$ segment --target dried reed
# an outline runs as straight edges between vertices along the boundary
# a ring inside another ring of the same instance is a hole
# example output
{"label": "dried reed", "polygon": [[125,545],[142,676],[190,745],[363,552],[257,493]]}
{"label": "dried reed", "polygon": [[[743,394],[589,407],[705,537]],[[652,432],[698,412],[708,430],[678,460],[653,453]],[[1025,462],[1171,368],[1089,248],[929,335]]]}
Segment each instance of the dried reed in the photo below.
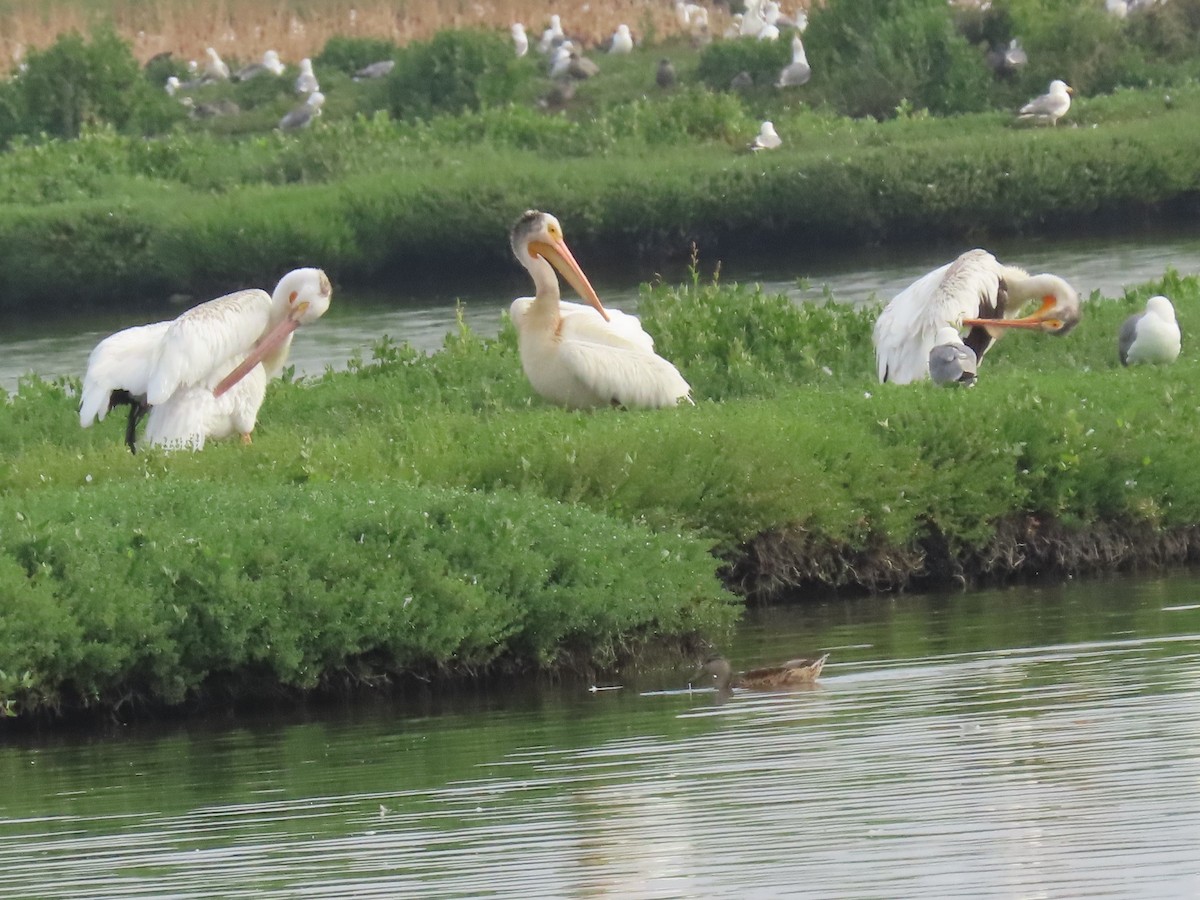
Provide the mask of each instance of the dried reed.
{"label": "dried reed", "polygon": [[[14,68],[29,50],[46,48],[65,32],[76,31],[86,34],[95,26],[108,21],[130,44],[141,62],[167,50],[183,59],[200,59],[206,47],[214,46],[223,57],[241,61],[257,60],[270,47],[292,64],[304,56],[316,56],[331,36],[384,38],[401,45],[450,28],[479,28],[508,29],[513,22],[524,22],[532,42],[537,40],[553,12],[560,13],[566,32],[589,47],[607,38],[622,21],[640,38],[651,28],[657,41],[683,33],[672,0],[610,0],[601,4],[575,0],[570,4],[545,0],[402,0],[397,4],[372,0],[317,0],[286,4],[277,0],[224,0],[202,5],[184,0],[88,0],[49,5],[38,0],[10,0],[0,13],[0,72]],[[721,35],[729,18],[720,7],[709,11],[712,32]]]}

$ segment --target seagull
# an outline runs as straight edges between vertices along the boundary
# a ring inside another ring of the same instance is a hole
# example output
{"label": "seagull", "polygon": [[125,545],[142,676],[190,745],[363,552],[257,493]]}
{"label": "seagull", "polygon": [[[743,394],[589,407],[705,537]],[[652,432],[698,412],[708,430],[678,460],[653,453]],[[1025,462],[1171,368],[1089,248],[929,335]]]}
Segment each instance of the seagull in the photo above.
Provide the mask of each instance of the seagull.
{"label": "seagull", "polygon": [[366,80],[382,78],[389,74],[395,68],[395,61],[390,59],[372,63],[360,69],[353,75],[352,79],[356,82]]}
{"label": "seagull", "polygon": [[176,93],[181,87],[181,82],[177,76],[172,75],[167,78],[164,89],[169,96],[174,97]]}
{"label": "seagull", "polygon": [[1147,363],[1171,363],[1178,358],[1181,347],[1181,335],[1172,303],[1166,296],[1156,295],[1148,300],[1144,311],[1133,315],[1126,319],[1119,332],[1118,347],[1120,361],[1124,365]]}
{"label": "seagull", "polygon": [[320,115],[325,98],[324,94],[319,91],[315,91],[310,94],[305,102],[287,113],[279,122],[278,127],[280,131],[293,131],[309,127],[314,119]]}
{"label": "seagull", "polygon": [[792,62],[781,70],[776,86],[780,88],[794,86],[800,86],[805,84],[810,80],[811,71],[800,35],[795,33],[792,42],[793,58]]}
{"label": "seagull", "polygon": [[517,58],[525,57],[529,49],[529,41],[523,23],[514,23],[511,27],[511,34]]}
{"label": "seagull", "polygon": [[285,69],[277,51],[270,49],[264,52],[262,61],[244,67],[235,74],[234,80],[243,82],[268,73],[277,76],[282,75]]}
{"label": "seagull", "polygon": [[929,353],[929,369],[931,380],[938,385],[958,385],[973,386],[977,377],[977,358],[974,351],[964,344],[957,328],[950,325],[940,327],[935,338],[937,342]]}
{"label": "seagull", "polygon": [[675,85],[677,79],[676,72],[670,60],[666,58],[662,58],[659,63],[656,72],[656,82],[659,87],[666,89]]}
{"label": "seagull", "polygon": [[545,29],[537,48],[539,53],[548,54],[566,40],[566,37],[561,24],[561,19],[559,15],[555,14],[550,16],[550,26]]}
{"label": "seagull", "polygon": [[628,25],[624,24],[619,24],[616,31],[612,37],[609,53],[614,54],[627,54],[632,52],[633,48],[633,40]]}
{"label": "seagull", "polygon": [[764,121],[761,126],[760,131],[749,146],[749,149],[754,152],[766,149],[775,149],[781,146],[782,142],[771,121]]}
{"label": "seagull", "polygon": [[737,91],[743,91],[748,90],[753,87],[753,78],[748,71],[742,70],[730,80],[730,89]]}
{"label": "seagull", "polygon": [[295,87],[297,93],[311,94],[320,90],[319,84],[314,73],[311,59],[306,57],[301,60],[299,65],[300,69],[300,73],[297,77]]}
{"label": "seagull", "polygon": [[1053,125],[1069,110],[1071,103],[1071,95],[1075,92],[1064,81],[1056,79],[1051,82],[1047,93],[1032,99],[1021,108],[1017,116],[1021,119],[1029,119],[1038,123],[1049,123]]}
{"label": "seagull", "polygon": [[204,77],[210,80],[228,80],[230,77],[230,70],[227,64],[223,61],[214,48],[208,47],[206,50],[206,60],[204,68]]}
{"label": "seagull", "polygon": [[594,61],[580,55],[573,46],[569,53],[569,58],[567,68],[567,74],[578,80],[585,80],[599,74],[600,68]]}

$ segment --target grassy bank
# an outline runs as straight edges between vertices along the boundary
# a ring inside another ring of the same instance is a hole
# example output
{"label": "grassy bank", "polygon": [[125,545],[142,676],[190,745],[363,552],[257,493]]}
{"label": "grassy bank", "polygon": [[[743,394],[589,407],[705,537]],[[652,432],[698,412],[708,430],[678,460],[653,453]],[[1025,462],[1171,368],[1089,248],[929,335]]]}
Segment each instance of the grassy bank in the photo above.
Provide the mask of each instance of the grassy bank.
{"label": "grassy bank", "polygon": [[[431,358],[382,340],[373,357],[314,381],[272,386],[253,446],[213,445],[197,455],[127,454],[119,421],[79,430],[74,385],[29,382],[0,409],[0,654],[5,662],[0,694],[15,712],[167,703],[421,675],[618,664],[648,645],[719,637],[737,608],[717,577],[758,599],[803,598],[810,587],[895,587],[1181,561],[1200,552],[1200,493],[1190,450],[1200,364],[1187,348],[1200,282],[1171,276],[1119,300],[1092,299],[1080,326],[1064,339],[1010,335],[988,356],[979,386],[967,391],[876,385],[869,334],[874,315],[838,306],[800,308],[745,287],[701,285],[648,291],[641,305],[647,327],[693,385],[698,405],[671,411],[569,414],[534,400],[522,374],[511,329],[488,341],[463,331]],[[1184,359],[1168,369],[1121,369],[1115,356],[1116,329],[1153,289],[1174,298],[1185,335]]]}
{"label": "grassy bank", "polygon": [[[693,240],[710,259],[749,246],[786,248],[799,262],[831,245],[953,234],[979,240],[990,234],[1025,229],[1048,230],[1107,217],[1151,217],[1165,208],[1194,209],[1200,196],[1200,158],[1192,151],[1200,122],[1200,88],[1176,92],[1170,109],[1146,109],[1162,97],[1133,91],[1091,101],[1078,114],[1078,128],[1013,128],[1006,116],[990,113],[945,120],[852,121],[797,108],[775,123],[789,142],[774,154],[740,154],[726,141],[689,139],[686,118],[672,127],[653,115],[619,119],[626,136],[610,140],[617,118],[575,123],[531,113],[485,113],[409,127],[382,120],[351,120],[299,138],[264,137],[230,150],[214,136],[176,136],[149,143],[110,134],[12,151],[0,163],[15,175],[0,214],[0,245],[11,248],[0,271],[0,302],[13,309],[65,303],[98,305],[273,282],[280,271],[299,264],[320,264],[341,284],[438,271],[467,257],[476,267],[511,266],[505,231],[518,212],[535,205],[556,212],[568,227],[571,241],[589,258],[686,253]],[[677,99],[680,117],[704,100]]]}

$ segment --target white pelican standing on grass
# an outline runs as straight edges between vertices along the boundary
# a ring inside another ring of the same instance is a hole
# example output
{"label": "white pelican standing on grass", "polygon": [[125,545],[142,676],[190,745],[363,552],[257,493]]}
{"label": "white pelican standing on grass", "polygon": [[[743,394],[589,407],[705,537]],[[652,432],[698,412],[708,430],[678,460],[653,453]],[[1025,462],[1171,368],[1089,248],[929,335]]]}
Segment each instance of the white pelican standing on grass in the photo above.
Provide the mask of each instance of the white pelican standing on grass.
{"label": "white pelican standing on grass", "polygon": [[[879,381],[905,384],[929,378],[929,354],[937,344],[939,330],[945,326],[971,328],[964,342],[980,362],[992,343],[1010,328],[1032,329],[1062,335],[1073,329],[1081,317],[1079,294],[1062,278],[1048,274],[1030,276],[1022,269],[1002,264],[986,251],[977,249],[965,252],[954,261],[927,274],[892,299],[879,316],[873,331]],[[1022,306],[1032,300],[1040,301],[1040,307],[1028,316],[1017,318]]]}
{"label": "white pelican standing on grass", "polygon": [[[295,328],[318,319],[330,307],[331,282],[321,269],[301,268],[284,275],[271,296],[259,289],[242,290],[198,305],[171,321],[125,329],[101,341],[90,355],[82,389],[80,421],[84,428],[104,418],[113,407],[127,403],[131,407],[125,439],[132,452],[138,443],[174,449],[202,449],[206,440],[238,434],[249,444],[268,381],[283,369]],[[149,413],[142,442],[136,442],[136,423]]]}
{"label": "white pelican standing on grass", "polygon": [[[610,406],[645,408],[675,407],[681,400],[691,402],[690,387],[674,366],[654,352],[652,338],[642,329],[638,318],[604,307],[565,243],[559,221],[548,213],[533,210],[525,212],[511,230],[511,246],[518,260],[529,272],[537,289],[534,297],[520,297],[511,304],[510,314],[517,331],[522,366],[534,390],[549,401],[570,409]],[[561,302],[556,269],[589,305]]]}

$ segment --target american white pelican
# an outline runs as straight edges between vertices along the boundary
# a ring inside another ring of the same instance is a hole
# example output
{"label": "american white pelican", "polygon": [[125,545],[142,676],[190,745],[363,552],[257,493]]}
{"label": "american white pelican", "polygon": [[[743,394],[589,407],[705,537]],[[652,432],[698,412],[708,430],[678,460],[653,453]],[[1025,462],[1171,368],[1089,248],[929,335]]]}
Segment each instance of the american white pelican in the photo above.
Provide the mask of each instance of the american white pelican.
{"label": "american white pelican", "polygon": [[314,118],[318,117],[321,113],[321,109],[325,100],[325,95],[318,90],[310,94],[305,102],[285,114],[277,127],[283,131],[295,131],[309,126]]}
{"label": "american white pelican", "polygon": [[811,69],[809,65],[801,38],[798,33],[793,35],[792,45],[793,53],[793,61],[781,70],[776,86],[781,88],[785,87],[805,85],[811,78]]}
{"label": "american white pelican", "polygon": [[206,54],[206,60],[203,74],[206,79],[214,81],[223,80],[228,80],[230,77],[230,71],[228,66],[221,58],[214,48],[208,47],[205,52]]}
{"label": "american white pelican", "polygon": [[1067,113],[1071,104],[1071,95],[1075,92],[1064,81],[1056,79],[1051,82],[1047,93],[1033,99],[1028,102],[1019,110],[1018,117],[1024,120],[1031,120],[1038,123],[1048,122],[1052,125],[1056,125],[1057,120]]}
{"label": "american white pelican", "polygon": [[319,83],[314,73],[311,58],[302,58],[299,65],[300,71],[295,83],[295,88],[297,93],[311,94],[320,90]]}
{"label": "american white pelican", "polygon": [[750,150],[755,152],[767,149],[775,149],[781,146],[782,142],[771,121],[764,121],[761,126],[759,134],[754,139],[749,146]]}
{"label": "american white pelican", "polygon": [[80,423],[84,428],[104,418],[113,407],[128,403],[131,408],[125,439],[133,451],[137,421],[149,411],[142,443],[174,449],[202,449],[206,441],[239,433],[248,444],[265,392],[267,380],[282,371],[295,328],[319,318],[330,307],[331,285],[323,270],[304,267],[284,275],[271,296],[259,289],[242,290],[198,305],[171,321],[125,329],[101,341],[90,355],[81,394]]}
{"label": "american white pelican", "polygon": [[666,58],[661,58],[656,71],[656,84],[661,88],[666,89],[672,87],[676,84],[677,78],[676,72],[673,65],[670,60]]}
{"label": "american white pelican", "polygon": [[[511,246],[518,260],[529,272],[537,289],[534,297],[520,297],[511,304],[510,314],[517,331],[522,366],[534,390],[549,401],[573,409],[607,406],[650,408],[671,407],[690,398],[690,387],[673,365],[654,352],[652,338],[642,329],[638,318],[604,307],[565,243],[559,221],[551,214],[531,210],[522,215],[511,231]],[[555,268],[589,305],[562,303]]]}
{"label": "american white pelican", "polygon": [[1163,295],[1155,295],[1148,300],[1144,311],[1133,315],[1126,319],[1119,332],[1118,347],[1120,360],[1123,365],[1146,363],[1171,363],[1179,356],[1181,345],[1181,334],[1171,301]]}
{"label": "american white pelican", "polygon": [[939,329],[935,338],[936,342],[929,355],[929,369],[931,380],[938,385],[973,385],[977,377],[977,359],[973,350],[965,345],[957,328],[945,324]]}
{"label": "american white pelican", "polygon": [[[1009,328],[1033,329],[1063,335],[1078,323],[1081,313],[1079,294],[1063,279],[1051,274],[1029,275],[1022,269],[1002,264],[986,251],[977,249],[965,252],[954,261],[927,274],[892,299],[879,316],[873,331],[879,381],[906,384],[929,377],[929,354],[937,342],[938,329],[946,325],[971,328],[965,342],[980,362],[991,344]],[[1037,299],[1042,305],[1030,315],[1015,319],[1023,304]]]}
{"label": "american white pelican", "polygon": [[628,25],[622,23],[618,25],[616,30],[612,37],[610,46],[609,53],[614,54],[627,54],[632,52],[633,48],[633,40]]}
{"label": "american white pelican", "polygon": [[511,34],[514,45],[515,54],[519,58],[523,57],[528,53],[529,47],[529,41],[523,23],[514,23],[511,27]]}

